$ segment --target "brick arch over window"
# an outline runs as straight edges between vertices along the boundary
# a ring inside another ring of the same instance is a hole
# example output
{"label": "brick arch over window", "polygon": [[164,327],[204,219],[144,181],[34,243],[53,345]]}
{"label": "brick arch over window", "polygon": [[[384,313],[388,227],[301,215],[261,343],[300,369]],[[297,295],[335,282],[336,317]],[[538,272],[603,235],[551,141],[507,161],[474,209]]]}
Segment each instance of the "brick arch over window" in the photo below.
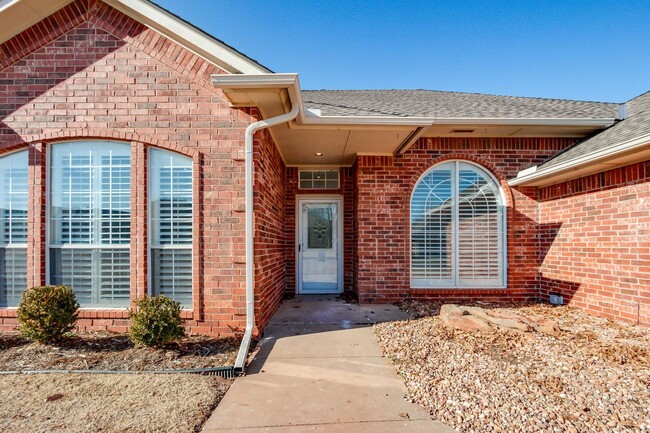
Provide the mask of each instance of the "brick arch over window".
{"label": "brick arch over window", "polygon": [[82,140],[104,140],[119,141],[140,143],[147,147],[154,147],[169,150],[192,158],[198,161],[199,155],[199,151],[185,146],[175,141],[164,140],[141,134],[105,129],[67,129],[61,131],[17,137],[11,142],[3,144],[0,148],[0,152],[25,146],[29,146],[39,142],[52,143],[61,141]]}
{"label": "brick arch over window", "polygon": [[422,172],[413,186],[409,205],[410,227],[410,275],[412,288],[503,288],[506,284],[506,229],[507,201],[499,180],[481,165],[467,159],[454,159],[448,155]]}

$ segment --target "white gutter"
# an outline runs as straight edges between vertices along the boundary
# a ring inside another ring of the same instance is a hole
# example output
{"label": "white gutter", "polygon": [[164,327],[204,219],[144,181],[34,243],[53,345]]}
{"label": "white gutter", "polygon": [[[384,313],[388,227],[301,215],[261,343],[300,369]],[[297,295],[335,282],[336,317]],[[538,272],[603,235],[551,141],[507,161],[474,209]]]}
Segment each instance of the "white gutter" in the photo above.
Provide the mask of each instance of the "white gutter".
{"label": "white gutter", "polygon": [[522,171],[518,173],[517,177],[508,182],[510,186],[516,186],[525,185],[538,180],[545,180],[551,178],[560,176],[564,173],[577,170],[581,167],[628,153],[633,152],[650,145],[650,133],[639,137],[625,141],[614,146],[571,160],[559,164],[548,168],[539,170],[533,167]]}
{"label": "white gutter", "polygon": [[246,290],[246,327],[234,367],[236,372],[243,372],[244,370],[255,324],[254,298],[255,294],[254,277],[254,211],[253,192],[254,180],[253,147],[254,133],[260,130],[293,120],[299,114],[300,104],[293,103],[291,111],[283,115],[253,123],[246,128],[245,135],[245,226],[246,242],[245,246]]}
{"label": "white gutter", "polygon": [[380,116],[318,116],[307,110],[302,123],[308,125],[383,125],[418,126],[447,125],[519,125],[542,126],[584,126],[609,127],[615,123],[615,118],[573,118],[569,119],[563,118],[452,118],[418,117]]}

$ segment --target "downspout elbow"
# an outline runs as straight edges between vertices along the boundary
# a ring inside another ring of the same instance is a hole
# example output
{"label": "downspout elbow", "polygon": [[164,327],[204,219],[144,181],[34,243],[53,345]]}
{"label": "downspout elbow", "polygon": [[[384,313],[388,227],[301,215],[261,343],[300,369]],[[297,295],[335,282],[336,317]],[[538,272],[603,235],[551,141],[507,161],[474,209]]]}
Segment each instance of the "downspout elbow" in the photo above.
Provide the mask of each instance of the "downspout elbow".
{"label": "downspout elbow", "polygon": [[257,131],[290,121],[296,118],[299,112],[299,104],[294,103],[290,112],[276,117],[253,123],[246,128],[245,135],[245,225],[246,243],[245,247],[246,279],[246,326],[234,367],[236,373],[241,375],[244,371],[255,325],[254,298],[255,293],[254,278],[254,204],[253,200],[254,170],[253,152],[254,148],[254,135]]}

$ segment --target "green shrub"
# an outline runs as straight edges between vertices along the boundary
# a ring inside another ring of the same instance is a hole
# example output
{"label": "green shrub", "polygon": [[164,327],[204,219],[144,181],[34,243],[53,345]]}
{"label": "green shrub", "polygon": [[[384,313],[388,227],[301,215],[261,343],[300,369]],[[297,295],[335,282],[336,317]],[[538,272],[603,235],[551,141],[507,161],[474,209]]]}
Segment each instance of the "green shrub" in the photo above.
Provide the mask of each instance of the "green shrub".
{"label": "green shrub", "polygon": [[183,337],[185,332],[180,315],[181,311],[180,303],[177,302],[163,295],[158,296],[146,297],[136,300],[136,309],[130,311],[129,315],[131,320],[130,337],[134,343],[149,346],[159,347]]}
{"label": "green shrub", "polygon": [[18,329],[24,337],[42,343],[49,343],[58,341],[68,333],[73,330],[77,319],[79,306],[74,293],[70,287],[60,285],[58,286],[42,286],[30,288],[23,293],[17,312],[17,317],[19,324]]}

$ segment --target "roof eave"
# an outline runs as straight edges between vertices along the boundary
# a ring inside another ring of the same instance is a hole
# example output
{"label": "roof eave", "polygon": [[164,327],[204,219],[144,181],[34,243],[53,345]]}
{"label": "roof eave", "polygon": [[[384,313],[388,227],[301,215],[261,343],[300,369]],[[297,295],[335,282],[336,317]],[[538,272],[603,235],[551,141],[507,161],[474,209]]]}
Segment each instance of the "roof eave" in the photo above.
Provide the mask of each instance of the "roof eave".
{"label": "roof eave", "polygon": [[[569,160],[546,169],[528,169],[519,173],[517,177],[508,182],[510,186],[544,186],[561,182],[601,171],[596,165],[606,164],[609,160],[611,164],[608,169],[646,159],[650,156],[650,134],[646,134],[584,156]],[[590,171],[589,166],[595,166]]]}

